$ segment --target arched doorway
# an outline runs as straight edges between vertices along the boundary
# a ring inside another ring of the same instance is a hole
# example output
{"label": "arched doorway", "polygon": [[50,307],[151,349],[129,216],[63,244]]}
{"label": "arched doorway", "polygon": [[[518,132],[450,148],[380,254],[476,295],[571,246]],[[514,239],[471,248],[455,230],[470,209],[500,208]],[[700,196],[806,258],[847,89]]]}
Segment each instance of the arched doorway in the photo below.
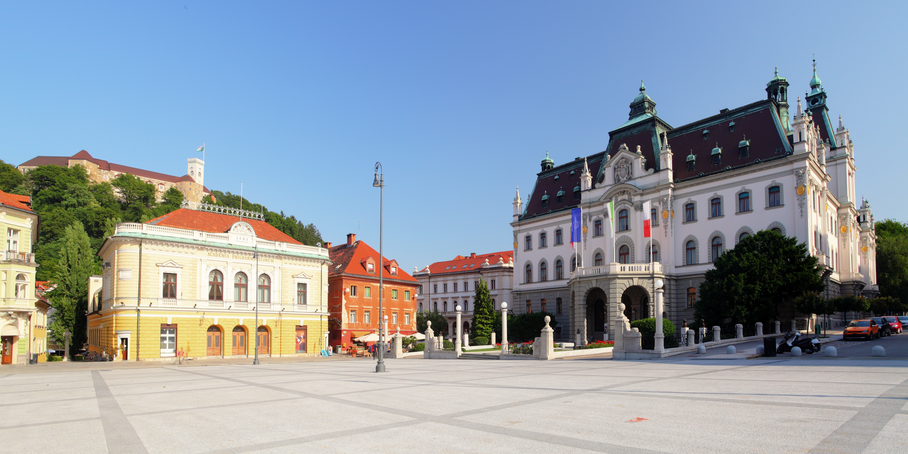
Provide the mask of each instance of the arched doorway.
{"label": "arched doorway", "polygon": [[246,329],[242,326],[236,326],[232,331],[232,355],[247,355],[246,346]]}
{"label": "arched doorway", "polygon": [[593,288],[587,296],[587,318],[588,324],[587,329],[590,340],[603,340],[607,332],[607,325],[608,321],[607,310],[607,297],[604,291],[599,288]]}
{"label": "arched doorway", "polygon": [[628,320],[632,321],[649,317],[649,296],[647,291],[641,286],[631,286],[626,289],[622,295],[621,302],[625,305],[625,309],[624,313]]}
{"label": "arched doorway", "polygon": [[207,330],[207,350],[206,352],[207,356],[222,356],[222,345],[221,340],[222,336],[221,329],[215,325],[211,325]]}
{"label": "arched doorway", "polygon": [[260,326],[257,328],[258,348],[258,355],[266,355],[270,353],[270,332],[266,326]]}

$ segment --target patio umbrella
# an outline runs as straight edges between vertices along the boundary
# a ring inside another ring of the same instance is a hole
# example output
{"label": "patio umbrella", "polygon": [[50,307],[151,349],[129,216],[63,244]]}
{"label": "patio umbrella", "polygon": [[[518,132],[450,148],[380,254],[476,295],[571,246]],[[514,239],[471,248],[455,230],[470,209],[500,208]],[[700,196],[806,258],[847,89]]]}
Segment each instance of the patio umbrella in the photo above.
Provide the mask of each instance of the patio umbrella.
{"label": "patio umbrella", "polygon": [[425,340],[425,334],[417,332],[417,333],[410,335],[413,337],[418,340]]}
{"label": "patio umbrella", "polygon": [[372,342],[377,342],[379,341],[379,337],[376,333],[371,333],[354,339],[354,341],[365,343]]}

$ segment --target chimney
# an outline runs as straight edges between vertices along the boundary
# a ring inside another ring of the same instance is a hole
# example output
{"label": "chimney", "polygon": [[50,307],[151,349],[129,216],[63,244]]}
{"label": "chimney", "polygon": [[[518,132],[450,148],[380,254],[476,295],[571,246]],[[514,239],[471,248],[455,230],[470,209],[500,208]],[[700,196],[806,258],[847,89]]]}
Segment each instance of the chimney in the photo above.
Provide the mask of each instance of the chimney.
{"label": "chimney", "polygon": [[470,258],[476,258],[476,254],[475,252],[470,254]]}
{"label": "chimney", "polygon": [[349,246],[356,242],[356,234],[350,233],[348,234],[347,235],[347,245]]}
{"label": "chimney", "polygon": [[325,248],[330,249],[332,247],[332,243],[330,242],[326,242],[325,244]]}

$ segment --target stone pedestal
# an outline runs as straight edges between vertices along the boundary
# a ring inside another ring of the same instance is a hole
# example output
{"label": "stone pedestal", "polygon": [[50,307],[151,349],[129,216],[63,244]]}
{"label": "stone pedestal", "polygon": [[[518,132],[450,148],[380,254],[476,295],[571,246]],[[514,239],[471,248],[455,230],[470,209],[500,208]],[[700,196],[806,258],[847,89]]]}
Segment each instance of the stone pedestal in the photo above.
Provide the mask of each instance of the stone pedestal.
{"label": "stone pedestal", "polygon": [[549,360],[554,358],[554,339],[553,330],[549,324],[551,320],[550,316],[545,316],[544,320],[546,324],[542,330],[539,338],[534,344],[533,353],[537,358]]}
{"label": "stone pedestal", "polygon": [[741,324],[736,324],[735,326],[736,334],[736,338],[739,339],[744,337],[743,330],[743,325]]}
{"label": "stone pedestal", "polygon": [[496,341],[496,333],[492,331],[490,341],[490,345],[494,346],[497,342]]}
{"label": "stone pedestal", "polygon": [[435,341],[434,332],[431,327],[432,323],[431,321],[427,321],[427,328],[425,331],[425,338],[424,342],[425,346],[425,351],[430,353],[435,350]]}
{"label": "stone pedestal", "polygon": [[774,333],[777,334],[781,334],[781,322],[779,321],[775,321],[773,322],[774,326]]}
{"label": "stone pedestal", "polygon": [[695,343],[695,339],[696,333],[692,330],[688,330],[687,335],[687,345],[692,347]]}
{"label": "stone pedestal", "polygon": [[763,325],[761,322],[757,322],[756,325],[756,336],[760,336],[759,337],[763,336]]}
{"label": "stone pedestal", "polygon": [[713,329],[714,342],[717,342],[721,340],[721,328],[718,326],[714,326]]}
{"label": "stone pedestal", "polygon": [[399,333],[395,333],[392,337],[391,345],[391,349],[388,354],[388,358],[403,358],[402,345],[402,337]]}

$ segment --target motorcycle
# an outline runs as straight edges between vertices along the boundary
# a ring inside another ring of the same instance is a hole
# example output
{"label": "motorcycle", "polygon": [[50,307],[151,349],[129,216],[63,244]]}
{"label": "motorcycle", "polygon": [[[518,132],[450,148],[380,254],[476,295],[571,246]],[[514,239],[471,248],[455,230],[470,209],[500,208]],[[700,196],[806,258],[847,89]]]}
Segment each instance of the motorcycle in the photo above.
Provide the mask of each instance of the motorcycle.
{"label": "motorcycle", "polygon": [[778,346],[777,351],[778,354],[790,352],[792,348],[796,346],[800,348],[803,353],[810,354],[821,351],[821,345],[818,339],[805,336],[801,336],[801,334],[788,332]]}

